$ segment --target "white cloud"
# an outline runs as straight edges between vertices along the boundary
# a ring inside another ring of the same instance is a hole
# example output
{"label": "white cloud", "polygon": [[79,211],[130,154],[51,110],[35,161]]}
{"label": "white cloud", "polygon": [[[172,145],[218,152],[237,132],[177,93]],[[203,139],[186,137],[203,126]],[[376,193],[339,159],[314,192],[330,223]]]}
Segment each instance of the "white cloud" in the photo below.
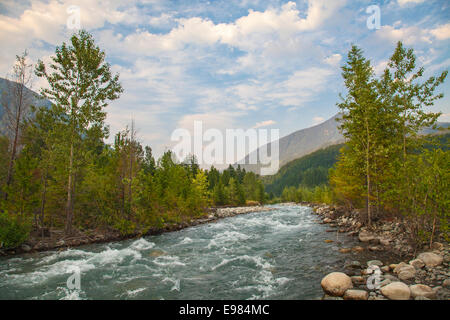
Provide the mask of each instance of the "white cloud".
{"label": "white cloud", "polygon": [[342,58],[341,54],[334,54],[330,56],[329,56],[324,59],[325,63],[326,63],[334,67],[338,66]]}
{"label": "white cloud", "polygon": [[276,123],[276,121],[272,120],[267,120],[265,121],[258,122],[252,127],[255,129],[268,126],[272,125]]}
{"label": "white cloud", "polygon": [[432,29],[430,28],[422,28],[417,26],[401,27],[400,23],[396,23],[395,26],[386,25],[382,26],[380,30],[376,33],[379,38],[384,39],[390,40],[394,42],[398,41],[402,41],[408,45],[419,43],[421,42],[430,44],[433,42],[433,38],[437,40],[445,40],[450,38],[450,23],[443,25],[438,26]]}
{"label": "white cloud", "polygon": [[389,25],[383,25],[376,33],[381,39],[393,41],[391,42],[403,41],[404,44],[409,45],[414,44],[418,42],[423,42],[430,43],[432,42],[428,31],[423,29],[416,26],[407,27],[401,28],[395,28]]}
{"label": "white cloud", "polygon": [[440,122],[450,122],[450,113],[445,113],[441,114],[441,115],[438,120]]}
{"label": "white cloud", "polygon": [[324,118],[319,116],[315,116],[314,118],[313,116],[313,125],[316,125],[321,123],[326,119]]}
{"label": "white cloud", "polygon": [[442,25],[434,29],[430,30],[430,33],[439,40],[445,40],[450,38],[450,23],[447,24],[443,25]]}
{"label": "white cloud", "polygon": [[398,4],[403,7],[404,6],[413,4],[411,5],[413,5],[421,3],[422,3],[426,0],[398,0]]}

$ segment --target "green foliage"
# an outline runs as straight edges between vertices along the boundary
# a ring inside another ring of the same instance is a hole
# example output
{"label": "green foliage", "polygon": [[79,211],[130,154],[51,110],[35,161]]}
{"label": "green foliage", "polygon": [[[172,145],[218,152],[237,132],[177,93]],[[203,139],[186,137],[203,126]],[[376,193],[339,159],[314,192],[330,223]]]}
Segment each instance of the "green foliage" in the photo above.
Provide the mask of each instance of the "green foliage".
{"label": "green foliage", "polygon": [[347,94],[338,105],[341,110],[340,129],[346,139],[346,146],[342,148],[338,163],[331,172],[330,182],[337,200],[354,207],[365,206],[369,228],[373,217],[378,218],[386,212],[403,214],[408,220],[407,226],[413,239],[417,242],[432,241],[438,231],[447,237],[449,204],[448,196],[449,160],[448,141],[444,135],[438,139],[418,134],[425,128],[435,126],[439,114],[424,110],[444,95],[434,93],[438,86],[443,83],[447,75],[447,71],[436,77],[420,82],[424,72],[424,68],[416,68],[416,59],[412,49],[407,49],[399,42],[382,76],[376,80],[369,60],[364,59],[361,50],[354,45],[348,55],[347,63],[343,68],[342,74],[347,88]]}
{"label": "green foliage", "polygon": [[57,120],[57,136],[50,135],[58,140],[53,143],[57,147],[64,165],[59,165],[66,170],[61,174],[67,178],[67,192],[65,210],[67,216],[65,229],[66,233],[71,234],[75,206],[74,201],[74,190],[77,176],[88,161],[86,157],[89,153],[90,142],[103,139],[107,134],[107,128],[104,124],[106,114],[103,109],[107,106],[108,102],[117,99],[123,90],[119,82],[118,75],[112,75],[109,64],[105,62],[105,53],[96,45],[92,35],[83,30],[72,36],[69,44],[64,43],[55,49],[55,55],[51,57],[52,62],[48,67],[40,60],[36,67],[36,75],[47,80],[48,88],[41,89],[41,95],[53,103],[51,110]]}
{"label": "green foliage", "polygon": [[340,149],[343,145],[334,145],[323,149],[318,150],[312,153],[292,161],[280,168],[277,174],[270,176],[266,176],[262,177],[267,192],[272,193],[276,196],[280,196],[285,187],[295,186],[296,187],[300,185],[310,188],[328,183],[328,171],[337,161]]}
{"label": "green foliage", "polygon": [[284,188],[280,198],[281,202],[298,202],[323,203],[330,204],[334,202],[334,198],[333,191],[329,187],[325,185],[317,186],[311,188],[301,186],[297,188],[293,186]]}
{"label": "green foliage", "polygon": [[11,215],[6,211],[2,210],[0,213],[0,248],[13,248],[18,246],[24,242],[28,238],[30,230],[30,223],[19,216],[15,215]]}

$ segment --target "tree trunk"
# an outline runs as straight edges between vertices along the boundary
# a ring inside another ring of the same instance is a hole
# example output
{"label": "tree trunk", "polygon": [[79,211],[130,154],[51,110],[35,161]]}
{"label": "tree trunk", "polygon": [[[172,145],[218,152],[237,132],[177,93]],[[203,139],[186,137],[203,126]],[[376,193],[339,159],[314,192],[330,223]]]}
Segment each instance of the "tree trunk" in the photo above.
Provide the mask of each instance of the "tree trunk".
{"label": "tree trunk", "polygon": [[[21,117],[22,110],[23,94],[23,84],[19,84],[20,89],[18,90],[17,95],[18,103],[16,111],[16,116],[14,120],[14,137],[8,169],[6,183],[7,188],[11,184],[13,172],[13,168],[16,156],[17,151],[17,147]],[[6,191],[4,197],[6,201],[8,197],[8,191]]]}
{"label": "tree trunk", "polygon": [[371,213],[370,193],[371,187],[370,166],[370,137],[369,132],[368,121],[366,118],[366,136],[367,140],[366,155],[366,169],[367,189],[367,212],[368,226],[370,229],[371,225],[371,218],[372,220]]}
{"label": "tree trunk", "polygon": [[72,197],[73,169],[73,155],[74,149],[73,145],[73,141],[72,139],[70,150],[69,171],[68,182],[67,193],[66,214],[66,222],[65,231],[66,235],[70,235],[72,231],[72,221],[73,217],[72,204]]}

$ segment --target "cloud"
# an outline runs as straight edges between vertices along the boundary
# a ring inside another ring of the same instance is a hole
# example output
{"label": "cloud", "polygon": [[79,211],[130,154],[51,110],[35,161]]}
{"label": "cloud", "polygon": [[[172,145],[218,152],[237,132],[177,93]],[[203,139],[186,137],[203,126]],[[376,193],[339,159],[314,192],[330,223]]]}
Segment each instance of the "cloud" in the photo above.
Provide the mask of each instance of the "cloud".
{"label": "cloud", "polygon": [[450,38],[450,23],[447,24],[443,25],[442,25],[434,29],[430,30],[430,33],[439,40],[445,40]]}
{"label": "cloud", "polygon": [[[129,35],[122,39],[116,37],[116,41],[123,42],[129,51],[138,51],[143,54],[151,55],[158,52],[179,50],[187,45],[208,46],[215,44],[223,44],[250,52],[256,51],[267,46],[268,42],[280,39],[286,41],[294,34],[304,31],[317,29],[346,2],[341,0],[330,2],[322,0],[309,0],[305,19],[300,17],[300,12],[293,1],[282,5],[280,9],[272,8],[261,11],[249,10],[248,15],[239,18],[233,22],[215,24],[210,19],[197,17],[176,19],[177,26],[167,33],[154,33],[144,30]],[[163,19],[170,19],[167,15]]]}
{"label": "cloud", "polygon": [[403,41],[403,43],[409,45],[414,44],[418,42],[423,42],[430,43],[432,42],[428,31],[423,29],[416,26],[407,27],[401,28],[395,28],[388,25],[383,25],[376,33],[378,37],[384,40],[389,40],[392,42]]}
{"label": "cloud", "polygon": [[438,120],[438,121],[443,122],[450,122],[450,113],[444,113],[442,114],[441,114]]}
{"label": "cloud", "polygon": [[272,120],[265,120],[267,121],[257,122],[253,128],[255,129],[268,126],[272,125],[276,123],[276,121]]}
{"label": "cloud", "polygon": [[403,7],[403,6],[419,4],[424,2],[426,0],[399,0],[397,1],[399,5]]}
{"label": "cloud", "polygon": [[379,38],[384,39],[390,40],[394,42],[398,41],[402,41],[406,44],[410,45],[420,43],[426,43],[430,44],[433,42],[433,38],[437,40],[445,40],[450,38],[450,23],[443,25],[438,26],[434,28],[423,28],[416,26],[404,27],[400,27],[400,23],[395,23],[396,27],[387,25],[382,26],[380,30],[376,33]]}
{"label": "cloud", "polygon": [[338,66],[342,58],[342,55],[340,54],[332,54],[334,55],[329,56],[324,59],[325,63],[329,64],[330,65],[335,67]]}
{"label": "cloud", "polygon": [[326,119],[324,118],[319,116],[315,116],[314,118],[313,116],[313,125],[316,125],[321,123]]}

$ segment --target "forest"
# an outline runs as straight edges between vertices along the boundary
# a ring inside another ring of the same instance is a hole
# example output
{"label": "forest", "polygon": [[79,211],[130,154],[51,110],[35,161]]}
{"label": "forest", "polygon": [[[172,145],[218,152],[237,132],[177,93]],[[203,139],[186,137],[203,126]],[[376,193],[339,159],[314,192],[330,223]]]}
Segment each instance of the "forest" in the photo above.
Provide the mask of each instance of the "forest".
{"label": "forest", "polygon": [[[17,246],[28,238],[31,232],[44,235],[48,234],[50,229],[64,230],[65,235],[71,235],[79,231],[98,230],[113,230],[123,235],[132,234],[144,234],[151,228],[189,220],[204,215],[207,207],[218,205],[244,205],[248,203],[265,203],[264,186],[255,174],[231,166],[221,173],[213,167],[209,170],[201,170],[194,157],[179,162],[171,151],[167,151],[159,160],[154,158],[151,147],[140,145],[133,122],[114,136],[114,144],[104,143],[110,132],[105,124],[106,108],[109,102],[118,99],[123,91],[117,74],[113,75],[102,51],[88,32],[81,31],[71,37],[70,42],[57,47],[51,63],[46,66],[41,60],[34,66],[28,65],[26,52],[17,58],[11,83],[10,96],[4,100],[4,133],[0,138],[0,175],[1,187],[0,210],[0,244],[5,248]],[[48,86],[40,91],[40,95],[51,102],[51,106],[43,105],[36,107],[36,97],[26,88],[33,76],[47,80]]]}

